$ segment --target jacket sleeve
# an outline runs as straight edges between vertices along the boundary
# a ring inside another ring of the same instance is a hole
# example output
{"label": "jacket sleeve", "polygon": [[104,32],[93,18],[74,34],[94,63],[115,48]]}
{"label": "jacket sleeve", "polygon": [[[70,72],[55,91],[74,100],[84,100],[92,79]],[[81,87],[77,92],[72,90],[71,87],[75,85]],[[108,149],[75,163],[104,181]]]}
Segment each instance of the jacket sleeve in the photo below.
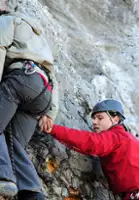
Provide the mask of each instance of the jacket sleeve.
{"label": "jacket sleeve", "polygon": [[51,134],[57,139],[68,146],[73,146],[75,151],[77,149],[78,152],[79,151],[85,154],[91,155],[95,155],[100,157],[102,156],[106,156],[116,149],[118,147],[119,143],[119,139],[116,133],[110,130],[101,132],[102,133],[95,133],[88,131],[84,131],[68,128],[63,126],[55,125],[54,124]]}
{"label": "jacket sleeve", "polygon": [[1,80],[1,79],[3,71],[5,60],[6,54],[6,50],[8,47],[8,46],[12,44],[14,35],[14,28],[15,24],[14,23],[14,19],[10,17],[6,16],[0,16],[0,82]]}
{"label": "jacket sleeve", "polygon": [[58,91],[58,83],[55,76],[54,72],[49,75],[51,76],[53,83],[53,87],[52,98],[52,102],[50,110],[48,111],[46,115],[50,117],[51,117],[54,121],[56,117],[58,112],[59,107],[59,103],[57,102],[59,102]]}

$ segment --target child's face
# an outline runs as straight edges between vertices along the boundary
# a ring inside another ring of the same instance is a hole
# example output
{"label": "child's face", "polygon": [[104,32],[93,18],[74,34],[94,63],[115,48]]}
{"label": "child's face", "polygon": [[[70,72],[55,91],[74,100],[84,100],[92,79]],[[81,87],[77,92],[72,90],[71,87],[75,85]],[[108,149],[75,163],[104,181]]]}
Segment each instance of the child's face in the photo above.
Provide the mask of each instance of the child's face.
{"label": "child's face", "polygon": [[102,131],[107,130],[113,125],[118,124],[119,118],[117,116],[113,117],[111,117],[105,112],[98,112],[100,113],[96,113],[93,117],[93,130],[98,133]]}

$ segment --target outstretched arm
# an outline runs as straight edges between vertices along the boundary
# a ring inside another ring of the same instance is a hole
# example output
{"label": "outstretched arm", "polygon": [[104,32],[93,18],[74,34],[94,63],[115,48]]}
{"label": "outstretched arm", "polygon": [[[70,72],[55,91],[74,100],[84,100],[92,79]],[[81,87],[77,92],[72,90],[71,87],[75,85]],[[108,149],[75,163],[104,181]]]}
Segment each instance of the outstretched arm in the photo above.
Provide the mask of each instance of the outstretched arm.
{"label": "outstretched arm", "polygon": [[[89,131],[86,131],[69,128],[62,126],[58,125],[54,125],[51,131],[51,135],[63,143],[74,147],[81,151],[82,153],[90,155],[105,156],[109,154],[115,149],[118,147],[119,143],[119,139],[116,132],[115,131],[116,128],[106,131],[104,131],[98,134],[99,133],[93,133]],[[43,129],[44,131],[46,130],[44,129]]]}

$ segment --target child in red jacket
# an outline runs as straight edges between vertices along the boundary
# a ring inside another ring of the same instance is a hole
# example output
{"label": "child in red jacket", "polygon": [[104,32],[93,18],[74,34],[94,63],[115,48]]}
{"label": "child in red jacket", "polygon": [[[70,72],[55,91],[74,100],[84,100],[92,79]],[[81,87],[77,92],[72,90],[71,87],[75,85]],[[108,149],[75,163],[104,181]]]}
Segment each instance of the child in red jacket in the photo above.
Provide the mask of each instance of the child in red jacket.
{"label": "child in red jacket", "polygon": [[47,125],[45,122],[45,116],[41,118],[40,123],[40,128],[45,132],[49,133],[61,142],[70,147],[82,153],[89,155],[95,155],[99,156],[102,167],[108,179],[109,184],[114,193],[121,195],[124,200],[133,199],[139,199],[139,142],[132,134],[125,130],[121,122],[125,119],[121,103],[115,100],[108,100],[110,99],[97,103],[94,107],[92,112],[93,126],[94,132],[82,130],[73,129],[58,125],[54,125],[53,128],[48,130]]}

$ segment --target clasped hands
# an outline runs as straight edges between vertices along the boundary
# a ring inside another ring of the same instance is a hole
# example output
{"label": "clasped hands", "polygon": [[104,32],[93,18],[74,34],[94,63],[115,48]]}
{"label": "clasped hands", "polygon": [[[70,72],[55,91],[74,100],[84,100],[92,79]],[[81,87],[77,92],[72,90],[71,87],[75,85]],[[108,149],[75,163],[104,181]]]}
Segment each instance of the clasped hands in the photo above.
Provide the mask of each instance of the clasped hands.
{"label": "clasped hands", "polygon": [[39,124],[40,130],[48,133],[51,133],[53,125],[53,119],[46,115],[42,115],[44,116],[41,116],[39,120]]}

